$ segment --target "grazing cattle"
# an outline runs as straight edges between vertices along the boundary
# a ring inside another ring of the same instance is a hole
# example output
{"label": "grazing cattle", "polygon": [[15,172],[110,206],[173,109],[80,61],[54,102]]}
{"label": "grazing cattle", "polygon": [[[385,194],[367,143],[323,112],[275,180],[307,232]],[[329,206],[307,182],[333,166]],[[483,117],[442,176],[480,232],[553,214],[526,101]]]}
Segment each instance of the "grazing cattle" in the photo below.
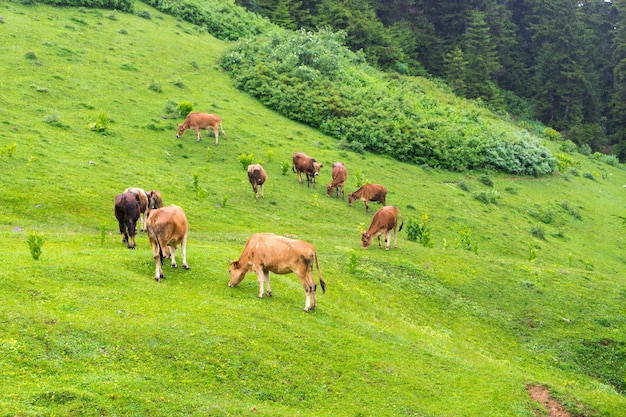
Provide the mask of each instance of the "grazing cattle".
{"label": "grazing cattle", "polygon": [[261,197],[264,198],[264,184],[268,177],[262,165],[258,164],[252,164],[247,167],[248,178],[251,185],[255,194],[255,201],[258,201],[258,189],[260,188],[261,193]]}
{"label": "grazing cattle", "polygon": [[293,154],[293,158],[292,171],[297,173],[299,181],[302,185],[303,182],[301,174],[304,172],[306,176],[307,180],[307,187],[309,187],[310,180],[313,184],[313,188],[315,188],[315,178],[319,173],[320,168],[323,167],[323,164],[318,162],[313,158],[308,157],[307,155],[301,152],[297,152]]}
{"label": "grazing cattle", "polygon": [[340,162],[335,162],[332,166],[332,182],[327,185],[327,196],[331,196],[333,189],[336,189],[336,197],[339,198],[340,193],[343,200],[345,198],[344,187],[347,176],[347,172],[345,166]]}
{"label": "grazing cattle", "polygon": [[369,201],[380,202],[384,206],[386,203],[386,197],[387,189],[381,185],[373,184],[366,184],[361,187],[356,191],[348,195],[348,205],[352,206],[353,202],[357,200],[364,201],[366,209],[366,213],[369,213]]}
{"label": "grazing cattle", "polygon": [[139,202],[140,208],[140,215],[139,219],[140,225],[140,230],[145,232],[145,223],[146,213],[148,209],[148,204],[149,198],[147,193],[143,189],[139,188],[127,188],[123,193],[131,193],[137,196]]}
{"label": "grazing cattle", "polygon": [[162,197],[159,191],[155,190],[152,190],[147,193],[148,197],[148,206],[146,210],[146,219],[148,218],[151,211],[158,208],[162,208],[164,206],[163,202]]}
{"label": "grazing cattle", "polygon": [[[247,241],[244,249],[238,261],[230,261],[230,277],[229,286],[234,287],[240,283],[248,272],[256,272],[260,286],[259,299],[265,295],[272,296],[270,284],[270,272],[278,274],[287,274],[293,272],[300,280],[306,294],[305,311],[313,310],[316,305],[316,285],[313,275],[313,263],[317,268],[317,273],[323,293],[326,285],[322,277],[315,248],[308,242],[301,240],[295,240],[269,233],[259,233],[251,236]],[[266,286],[266,291],[264,291],[264,282]]]}
{"label": "grazing cattle", "polygon": [[184,132],[189,129],[196,129],[198,143],[201,139],[200,129],[212,129],[215,135],[215,145],[218,144],[219,129],[225,137],[226,135],[222,125],[222,119],[217,115],[197,112],[193,112],[188,114],[184,122],[178,125],[177,138],[180,138]]}
{"label": "grazing cattle", "polygon": [[127,244],[129,249],[135,249],[136,223],[140,216],[140,204],[138,195],[128,192],[116,195],[114,208],[115,216],[119,224],[119,230],[123,237],[122,242]]}
{"label": "grazing cattle", "polygon": [[184,269],[189,269],[186,258],[186,249],[188,230],[188,223],[184,211],[180,207],[173,205],[160,208],[151,211],[147,219],[147,223],[146,227],[153,253],[156,267],[155,275],[155,279],[158,283],[164,276],[162,266],[162,260],[165,258],[171,258],[171,267],[176,269],[175,253],[177,246],[181,244],[182,263]]}
{"label": "grazing cattle", "polygon": [[390,244],[390,231],[393,230],[394,236],[394,248],[397,248],[397,219],[399,215],[402,219],[402,222],[398,230],[401,231],[403,226],[403,218],[399,210],[394,206],[384,206],[375,213],[372,219],[372,221],[367,231],[362,234],[362,247],[365,249],[369,247],[376,236],[378,239],[379,248],[381,248],[380,234],[384,235],[386,250],[389,250]]}

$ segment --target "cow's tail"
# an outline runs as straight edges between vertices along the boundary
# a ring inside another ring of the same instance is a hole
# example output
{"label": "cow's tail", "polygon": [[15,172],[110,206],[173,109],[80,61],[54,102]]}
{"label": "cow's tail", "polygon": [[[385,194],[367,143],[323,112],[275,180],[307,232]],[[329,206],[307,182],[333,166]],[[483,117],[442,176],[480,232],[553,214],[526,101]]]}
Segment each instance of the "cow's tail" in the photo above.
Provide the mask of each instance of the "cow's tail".
{"label": "cow's tail", "polygon": [[326,284],[322,276],[318,261],[317,253],[316,252],[314,256],[315,258],[315,262],[317,270],[318,280],[319,278],[321,289],[322,287],[322,292],[325,293],[326,288]]}
{"label": "cow's tail", "polygon": [[403,218],[402,214],[398,209],[398,215],[400,216],[401,220],[401,224],[398,231],[401,231],[403,227]]}
{"label": "cow's tail", "polygon": [[156,243],[158,250],[158,255],[162,264],[164,257],[162,248],[161,243],[156,232],[151,228],[153,227],[146,227],[147,230],[150,238],[152,240]]}

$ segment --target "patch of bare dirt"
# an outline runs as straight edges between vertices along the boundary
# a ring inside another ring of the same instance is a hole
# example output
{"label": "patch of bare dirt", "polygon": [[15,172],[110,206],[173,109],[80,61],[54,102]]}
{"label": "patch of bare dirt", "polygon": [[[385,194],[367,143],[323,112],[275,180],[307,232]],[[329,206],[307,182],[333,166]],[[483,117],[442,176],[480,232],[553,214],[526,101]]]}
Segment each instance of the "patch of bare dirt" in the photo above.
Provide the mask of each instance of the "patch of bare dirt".
{"label": "patch of bare dirt", "polygon": [[528,385],[526,389],[532,399],[540,403],[547,411],[550,417],[571,417],[571,413],[568,411],[559,403],[551,397],[548,389],[540,385]]}

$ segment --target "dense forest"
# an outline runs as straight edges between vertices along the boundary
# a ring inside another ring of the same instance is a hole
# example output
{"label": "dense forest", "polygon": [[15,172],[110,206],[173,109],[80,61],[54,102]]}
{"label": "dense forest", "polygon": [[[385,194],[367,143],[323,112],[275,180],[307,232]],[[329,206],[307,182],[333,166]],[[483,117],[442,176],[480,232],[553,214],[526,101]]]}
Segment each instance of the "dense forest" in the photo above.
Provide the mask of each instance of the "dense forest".
{"label": "dense forest", "polygon": [[354,51],[362,50],[369,63],[385,70],[411,75],[424,75],[443,79],[458,96],[479,101],[494,111],[520,118],[537,120],[559,131],[582,149],[616,154],[623,162],[626,158],[626,0],[605,1],[555,0],[473,0],[467,1],[397,0],[235,0],[241,5],[286,28],[315,30],[325,28],[345,31],[346,45]]}

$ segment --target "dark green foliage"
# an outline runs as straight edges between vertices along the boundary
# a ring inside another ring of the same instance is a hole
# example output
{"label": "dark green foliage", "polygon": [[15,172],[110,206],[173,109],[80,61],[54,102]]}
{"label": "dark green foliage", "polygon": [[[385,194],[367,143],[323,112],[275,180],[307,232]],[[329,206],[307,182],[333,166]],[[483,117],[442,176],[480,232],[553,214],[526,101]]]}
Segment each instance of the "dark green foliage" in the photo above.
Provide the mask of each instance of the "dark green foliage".
{"label": "dark green foliage", "polygon": [[494,183],[492,179],[489,175],[483,175],[478,178],[478,181],[489,187],[493,187],[494,185]]}
{"label": "dark green foliage", "polygon": [[182,19],[203,28],[219,39],[226,40],[234,40],[263,33],[270,25],[269,21],[253,13],[248,12],[241,8],[229,3],[216,0],[201,1],[183,0],[174,2],[166,0],[145,0],[144,2],[160,11]]}
{"label": "dark green foliage", "polygon": [[324,29],[316,33],[307,31],[291,32],[277,30],[252,42],[240,42],[222,56],[220,63],[233,77],[237,86],[256,97],[269,107],[292,119],[308,124],[335,138],[342,144],[360,143],[365,150],[389,155],[401,161],[460,171],[478,168],[485,168],[526,175],[540,175],[552,172],[557,164],[548,149],[541,144],[539,139],[525,131],[483,122],[483,118],[489,117],[486,112],[481,115],[478,109],[461,109],[448,105],[442,100],[432,101],[415,79],[408,77],[388,77],[365,64],[361,55],[352,53],[343,46],[344,35]]}
{"label": "dark green foliage", "polygon": [[86,7],[93,8],[112,9],[127,12],[132,12],[135,0],[39,0],[39,2],[59,6]]}

